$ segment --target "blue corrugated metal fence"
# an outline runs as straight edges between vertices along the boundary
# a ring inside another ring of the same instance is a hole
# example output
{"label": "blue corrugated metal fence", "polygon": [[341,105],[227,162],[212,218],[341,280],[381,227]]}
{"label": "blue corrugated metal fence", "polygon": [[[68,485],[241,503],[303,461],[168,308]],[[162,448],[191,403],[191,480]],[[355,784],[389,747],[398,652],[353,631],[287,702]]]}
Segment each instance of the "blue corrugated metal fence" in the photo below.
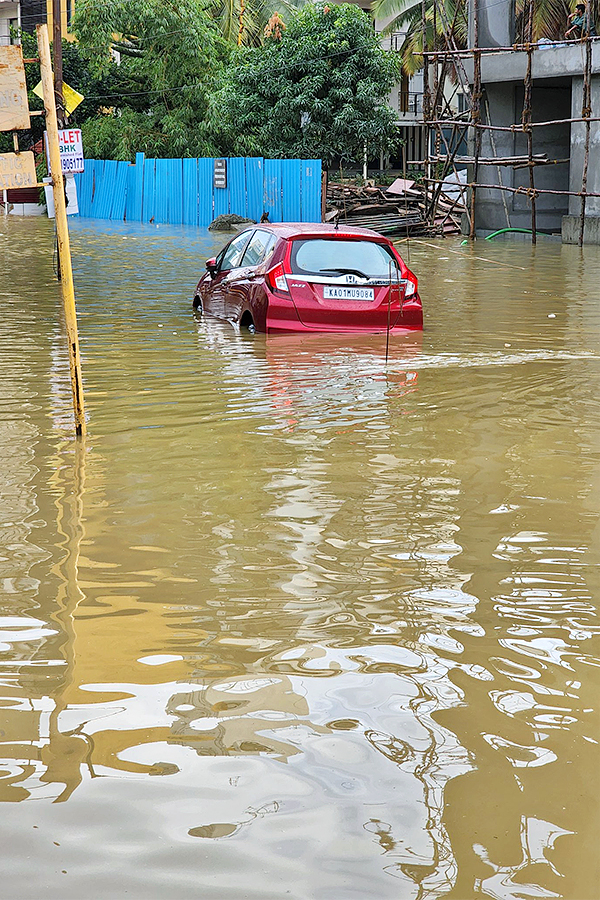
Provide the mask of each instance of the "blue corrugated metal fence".
{"label": "blue corrugated metal fence", "polygon": [[214,160],[209,158],[195,159],[146,159],[143,153],[137,153],[135,163],[87,159],[84,172],[76,176],[80,216],[131,221],[208,226],[218,214],[234,213],[257,220],[267,211],[271,222],[292,221],[317,222],[321,220],[321,160],[277,160],[258,158],[232,158],[227,160],[227,188],[214,188],[213,183]]}

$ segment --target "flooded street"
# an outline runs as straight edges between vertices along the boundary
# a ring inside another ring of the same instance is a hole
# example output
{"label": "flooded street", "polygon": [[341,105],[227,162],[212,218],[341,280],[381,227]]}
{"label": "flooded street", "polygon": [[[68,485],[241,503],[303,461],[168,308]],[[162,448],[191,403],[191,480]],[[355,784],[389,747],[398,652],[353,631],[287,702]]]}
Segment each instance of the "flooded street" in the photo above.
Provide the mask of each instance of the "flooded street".
{"label": "flooded street", "polygon": [[597,899],[599,895],[600,547],[600,248],[510,242],[413,241],[399,249],[419,278],[425,314],[424,334],[394,339],[386,367],[385,335],[284,337],[246,334],[193,315],[190,299],[205,261],[225,240],[203,231],[75,219],[70,221],[88,426],[85,445],[74,441],[69,376],[59,289],[52,270],[52,222],[0,217],[0,678],[0,832],[4,893],[7,898],[97,898],[251,900]]}

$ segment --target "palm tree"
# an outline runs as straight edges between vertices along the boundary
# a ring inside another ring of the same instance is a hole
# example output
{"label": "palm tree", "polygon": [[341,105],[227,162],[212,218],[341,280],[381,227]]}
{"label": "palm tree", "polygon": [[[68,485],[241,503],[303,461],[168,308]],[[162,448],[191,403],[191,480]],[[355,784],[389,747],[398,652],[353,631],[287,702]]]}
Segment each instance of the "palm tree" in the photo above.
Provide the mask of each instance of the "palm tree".
{"label": "palm tree", "polygon": [[277,13],[290,14],[301,6],[307,0],[211,0],[208,9],[210,15],[219,25],[221,32],[228,42],[239,45],[250,46],[257,46],[261,44],[264,36],[264,31],[271,17]]}
{"label": "palm tree", "polygon": [[[413,0],[374,0],[371,8],[376,17],[380,19],[394,17],[383,31],[384,35],[399,31],[406,31],[406,37],[400,49],[403,70],[406,75],[412,76],[423,67],[423,27],[421,2]],[[427,50],[442,49],[446,44],[446,38],[453,40],[459,49],[466,47],[468,18],[466,0],[425,0],[425,21],[426,25],[425,42]]]}
{"label": "palm tree", "polygon": [[[572,10],[568,0],[535,0],[533,18],[533,32],[530,39],[535,41],[541,38],[547,38],[553,40],[562,40],[567,26],[568,16]],[[515,39],[517,43],[525,43],[529,38],[528,34],[529,0],[515,0]]]}

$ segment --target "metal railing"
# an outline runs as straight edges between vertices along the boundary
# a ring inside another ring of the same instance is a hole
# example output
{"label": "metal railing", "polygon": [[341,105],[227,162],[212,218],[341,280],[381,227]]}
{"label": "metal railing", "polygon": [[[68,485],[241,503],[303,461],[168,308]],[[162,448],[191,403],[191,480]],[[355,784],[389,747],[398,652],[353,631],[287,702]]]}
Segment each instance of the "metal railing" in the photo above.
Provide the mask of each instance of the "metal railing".
{"label": "metal railing", "polygon": [[400,117],[421,117],[423,113],[423,92],[399,91],[398,96],[398,112]]}

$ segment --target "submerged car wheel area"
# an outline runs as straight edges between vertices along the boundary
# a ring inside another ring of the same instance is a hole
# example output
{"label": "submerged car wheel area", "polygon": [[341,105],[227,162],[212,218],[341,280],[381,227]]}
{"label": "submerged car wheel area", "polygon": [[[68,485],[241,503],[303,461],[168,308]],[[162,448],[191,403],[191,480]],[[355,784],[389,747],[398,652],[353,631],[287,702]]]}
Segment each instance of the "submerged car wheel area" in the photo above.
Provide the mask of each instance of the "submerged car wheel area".
{"label": "submerged car wheel area", "polygon": [[287,224],[250,226],[237,234],[216,257],[207,261],[206,270],[195,290],[193,305],[204,313],[256,331],[272,333],[315,332],[393,332],[422,329],[423,319],[417,279],[407,267],[391,242],[374,231],[355,228],[338,229],[327,224]]}

